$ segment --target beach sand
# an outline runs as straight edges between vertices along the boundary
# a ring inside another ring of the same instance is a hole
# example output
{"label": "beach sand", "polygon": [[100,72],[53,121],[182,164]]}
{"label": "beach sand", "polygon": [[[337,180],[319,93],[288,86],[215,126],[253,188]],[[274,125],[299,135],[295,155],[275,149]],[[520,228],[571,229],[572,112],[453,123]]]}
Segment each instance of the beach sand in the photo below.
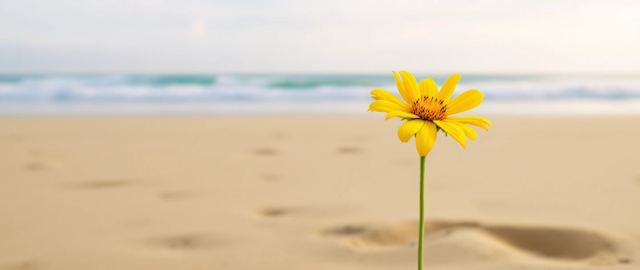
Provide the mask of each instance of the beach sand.
{"label": "beach sand", "polygon": [[[167,118],[0,118],[0,270],[35,269],[93,270],[108,269],[355,269],[416,269],[419,180],[419,160],[413,140],[403,145],[396,137],[399,120],[385,121],[379,117],[321,117]],[[495,126],[462,149],[453,139],[440,135],[426,165],[426,204],[425,269],[467,270],[480,269],[504,270],[573,269],[640,269],[640,118],[546,117],[492,118]]]}

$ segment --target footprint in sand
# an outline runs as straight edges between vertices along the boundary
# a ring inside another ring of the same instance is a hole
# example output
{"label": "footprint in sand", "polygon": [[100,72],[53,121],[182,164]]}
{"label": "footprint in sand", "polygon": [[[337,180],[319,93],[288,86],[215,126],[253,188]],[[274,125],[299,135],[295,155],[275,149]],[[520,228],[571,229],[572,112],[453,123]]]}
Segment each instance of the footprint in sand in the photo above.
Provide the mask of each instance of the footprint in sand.
{"label": "footprint in sand", "polygon": [[26,164],[25,164],[24,168],[28,171],[41,171],[45,169],[46,167],[44,163],[38,162],[30,162]]}
{"label": "footprint in sand", "polygon": [[363,149],[359,148],[360,147],[348,146],[341,146],[343,147],[339,147],[337,151],[340,154],[358,154],[363,152]]}
{"label": "footprint in sand", "polygon": [[160,193],[159,196],[162,200],[170,201],[179,200],[183,200],[188,198],[192,196],[191,195],[189,192],[177,191],[167,191]]}
{"label": "footprint in sand", "polygon": [[43,171],[54,170],[58,170],[63,169],[64,166],[61,162],[53,161],[46,162],[42,161],[33,161],[25,164],[24,167],[25,170],[31,172]]}
{"label": "footprint in sand", "polygon": [[539,255],[554,258],[583,259],[598,255],[600,253],[608,253],[613,252],[616,248],[616,243],[612,240],[598,233],[590,231],[577,229],[557,228],[493,226],[488,226],[484,228],[490,233],[510,244],[523,250]]}
{"label": "footprint in sand", "polygon": [[144,242],[151,247],[162,249],[179,250],[203,250],[215,248],[220,246],[222,242],[221,240],[217,238],[210,235],[202,234],[187,234],[183,235],[180,235],[161,237],[149,239]]}
{"label": "footprint in sand", "polygon": [[632,262],[631,259],[625,258],[620,258],[622,259],[618,259],[618,263],[623,264],[628,264]]}
{"label": "footprint in sand", "polygon": [[254,155],[263,156],[273,156],[279,153],[278,152],[276,149],[270,148],[259,148],[253,150]]}
{"label": "footprint in sand", "polygon": [[134,180],[122,179],[114,179],[110,180],[97,180],[87,181],[72,183],[65,184],[66,187],[76,188],[93,189],[108,189],[117,188],[134,185],[138,182]]}
{"label": "footprint in sand", "polygon": [[260,208],[251,212],[248,216],[263,219],[273,219],[273,220],[286,218],[289,219],[313,219],[324,218],[328,216],[342,215],[351,213],[352,209],[344,206],[315,206],[312,205],[308,206],[282,207],[268,207]]}
{"label": "footprint in sand", "polygon": [[264,173],[266,174],[263,174],[259,177],[263,180],[268,181],[270,181],[268,182],[280,180],[281,178],[278,174],[270,173]]}
{"label": "footprint in sand", "polygon": [[[618,243],[610,238],[600,233],[581,229],[546,227],[491,225],[485,225],[473,222],[427,222],[425,226],[425,249],[427,253],[438,254],[445,251],[460,253],[469,253],[467,257],[486,258],[494,257],[521,256],[535,257],[543,259],[582,260],[593,259],[605,257],[610,258],[619,251]],[[405,247],[415,245],[418,235],[418,222],[409,222],[400,224],[377,226],[351,225],[334,227],[320,231],[318,235],[330,238],[343,238],[345,244],[354,251],[365,251],[396,247]],[[615,259],[620,263],[629,263],[628,258]]]}
{"label": "footprint in sand", "polygon": [[288,209],[278,208],[264,208],[255,211],[255,216],[262,218],[272,218],[281,217],[290,214],[290,212]]}
{"label": "footprint in sand", "polygon": [[29,270],[44,269],[42,268],[44,264],[44,263],[38,261],[32,260],[27,260],[29,261],[25,261],[19,262],[0,265],[0,270]]}
{"label": "footprint in sand", "polygon": [[326,229],[320,232],[320,235],[324,236],[333,237],[341,237],[357,235],[362,234],[369,229],[371,229],[366,226],[362,225],[346,225],[342,226],[331,228]]}

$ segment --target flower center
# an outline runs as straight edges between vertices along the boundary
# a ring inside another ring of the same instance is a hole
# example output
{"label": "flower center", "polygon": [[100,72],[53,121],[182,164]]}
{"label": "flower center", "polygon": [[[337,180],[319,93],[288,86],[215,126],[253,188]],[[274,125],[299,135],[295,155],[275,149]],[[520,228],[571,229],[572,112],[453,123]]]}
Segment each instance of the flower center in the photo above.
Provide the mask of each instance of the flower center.
{"label": "flower center", "polygon": [[423,120],[433,121],[436,120],[444,120],[447,116],[447,106],[443,100],[438,99],[434,97],[429,97],[423,96],[417,100],[413,103],[412,108],[413,114],[417,115]]}

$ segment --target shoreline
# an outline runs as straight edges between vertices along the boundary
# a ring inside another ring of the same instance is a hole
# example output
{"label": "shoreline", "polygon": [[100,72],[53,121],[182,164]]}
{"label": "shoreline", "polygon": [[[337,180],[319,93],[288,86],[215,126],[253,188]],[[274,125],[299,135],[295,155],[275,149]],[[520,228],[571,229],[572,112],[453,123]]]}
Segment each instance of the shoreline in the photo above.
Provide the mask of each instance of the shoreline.
{"label": "shoreline", "polygon": [[[309,116],[313,115],[326,116],[366,116],[369,101],[268,102],[247,101],[243,102],[87,102],[0,102],[0,117],[81,116],[209,116],[254,116],[258,115],[271,116],[302,115]],[[473,110],[473,114],[497,117],[524,116],[530,117],[545,116],[640,116],[640,98],[629,100],[541,100],[519,101],[487,101],[477,108]]]}

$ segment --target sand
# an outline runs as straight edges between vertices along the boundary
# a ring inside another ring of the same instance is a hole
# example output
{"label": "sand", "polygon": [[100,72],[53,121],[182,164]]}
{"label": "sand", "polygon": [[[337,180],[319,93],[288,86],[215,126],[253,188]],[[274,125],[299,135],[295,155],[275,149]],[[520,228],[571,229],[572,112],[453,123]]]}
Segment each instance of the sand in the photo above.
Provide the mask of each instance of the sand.
{"label": "sand", "polygon": [[[395,134],[400,121],[382,121],[382,115],[374,117],[115,118],[0,118],[0,269],[241,269],[416,269],[416,244],[418,232],[419,160],[413,142],[401,144]],[[464,150],[450,138],[440,136],[433,152],[427,157],[425,269],[469,270],[478,269],[640,269],[640,118],[608,118],[526,117],[520,118],[493,118],[495,127],[488,132],[480,131],[478,139]]]}

